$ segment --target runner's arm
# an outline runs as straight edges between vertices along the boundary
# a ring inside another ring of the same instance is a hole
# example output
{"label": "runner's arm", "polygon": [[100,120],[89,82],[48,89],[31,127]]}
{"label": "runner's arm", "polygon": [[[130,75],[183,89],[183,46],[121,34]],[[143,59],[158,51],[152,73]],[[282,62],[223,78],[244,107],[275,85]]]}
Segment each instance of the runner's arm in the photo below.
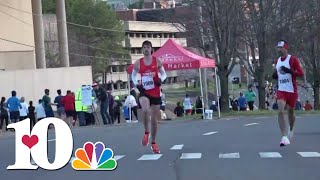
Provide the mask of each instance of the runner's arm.
{"label": "runner's arm", "polygon": [[300,77],[304,76],[304,73],[300,65],[300,64],[299,60],[295,57],[293,57],[292,61],[289,62],[291,63],[290,66],[291,66],[293,71],[293,75],[297,76],[295,77]]}
{"label": "runner's arm", "polygon": [[139,62],[138,64],[139,60],[137,60],[134,65],[131,77],[134,85],[137,86],[138,85],[137,76],[137,75],[139,71]]}
{"label": "runner's arm", "polygon": [[159,71],[161,76],[160,77],[161,81],[164,82],[166,80],[167,76],[164,68],[162,62],[158,59],[157,58],[157,63]]}

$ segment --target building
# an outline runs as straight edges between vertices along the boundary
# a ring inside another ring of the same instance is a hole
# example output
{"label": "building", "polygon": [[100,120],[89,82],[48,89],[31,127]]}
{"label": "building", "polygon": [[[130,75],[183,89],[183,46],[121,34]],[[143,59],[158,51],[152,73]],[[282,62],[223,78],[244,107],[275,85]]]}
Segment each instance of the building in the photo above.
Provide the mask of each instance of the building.
{"label": "building", "polygon": [[[181,31],[181,27],[177,28],[178,25],[176,24],[161,22],[134,21],[133,21],[122,21],[123,26],[123,30],[127,33],[123,44],[126,49],[130,49],[130,53],[131,57],[130,59],[132,64],[137,60],[143,56],[142,49],[141,44],[142,46],[143,41],[148,40],[153,44],[154,51],[158,50],[169,38],[173,38],[179,44],[185,47],[187,46],[187,42],[185,38],[179,38],[178,35]],[[121,64],[121,61],[115,62],[109,68],[106,75],[107,89],[112,90],[113,94],[122,95],[127,93],[128,81],[128,75],[126,71],[127,64]],[[167,83],[174,83],[179,81],[178,75],[178,71],[171,71],[167,73]]]}
{"label": "building", "polygon": [[[61,63],[63,67],[55,68],[48,68],[45,55],[45,51],[52,51],[52,49],[47,50],[45,46],[44,27],[44,22],[41,9],[41,0],[31,0],[27,1],[17,0],[11,0],[0,2],[0,19],[1,23],[0,34],[0,80],[1,84],[0,89],[1,95],[7,98],[11,96],[11,91],[16,90],[18,98],[25,97],[26,102],[31,101],[37,104],[38,100],[44,95],[44,89],[49,89],[51,93],[51,98],[55,97],[57,89],[61,89],[64,94],[67,90],[76,91],[83,84],[92,84],[92,73],[91,66],[75,67],[69,67],[68,52],[67,42],[64,39],[66,33],[65,28],[66,24],[61,21],[55,23],[57,32],[56,37],[58,44],[56,49],[63,52],[58,59]],[[64,0],[59,0],[57,3],[57,19],[63,19],[64,9]]]}
{"label": "building", "polygon": [[135,8],[140,9],[136,7],[141,6],[141,9],[146,9],[165,8],[173,8],[182,4],[182,0],[105,0],[111,7],[114,10],[126,10],[130,8],[130,5],[136,5]]}
{"label": "building", "polygon": [[[36,67],[34,33],[33,25],[32,8],[30,1],[12,0],[4,2],[0,6],[0,20],[1,24],[0,33],[0,69],[4,71],[10,70],[35,69]],[[18,11],[14,9],[20,9],[26,12]]]}

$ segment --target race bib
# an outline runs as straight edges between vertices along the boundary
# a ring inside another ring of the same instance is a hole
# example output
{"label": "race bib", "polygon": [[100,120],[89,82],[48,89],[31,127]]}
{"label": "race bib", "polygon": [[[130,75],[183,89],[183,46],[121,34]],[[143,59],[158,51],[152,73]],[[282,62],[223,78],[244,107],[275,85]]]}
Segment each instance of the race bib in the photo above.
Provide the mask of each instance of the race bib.
{"label": "race bib", "polygon": [[142,76],[142,84],[145,90],[149,90],[154,88],[155,87],[154,83],[153,78],[152,76]]}

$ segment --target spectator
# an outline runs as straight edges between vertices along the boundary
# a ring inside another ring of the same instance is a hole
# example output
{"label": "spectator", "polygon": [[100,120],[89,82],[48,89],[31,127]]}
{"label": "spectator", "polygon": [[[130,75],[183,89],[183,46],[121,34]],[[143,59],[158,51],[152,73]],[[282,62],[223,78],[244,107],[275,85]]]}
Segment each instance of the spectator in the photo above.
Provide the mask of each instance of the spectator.
{"label": "spectator", "polygon": [[11,122],[14,123],[18,122],[20,118],[20,114],[19,109],[22,108],[22,107],[19,100],[16,96],[16,91],[12,91],[12,93],[11,91],[12,97],[9,98],[7,102],[7,108],[9,109],[10,117]]}
{"label": "spectator", "polygon": [[[112,122],[112,120],[108,112],[109,100],[109,98],[106,91],[103,87],[101,87],[96,83],[95,83],[91,86],[94,88],[97,98],[100,102],[100,111],[103,121],[104,125],[111,124]],[[108,122],[107,120],[108,118]]]}
{"label": "spectator", "polygon": [[29,103],[28,112],[28,116],[30,120],[30,131],[35,124],[36,124],[35,113],[35,106],[34,108],[33,103],[31,100]]}
{"label": "spectator", "polygon": [[198,114],[202,114],[202,101],[199,95],[196,100],[196,104],[195,109],[196,107],[196,113]]}
{"label": "spectator", "polygon": [[6,124],[5,128],[6,126],[6,131],[8,131],[7,127],[9,123],[8,121],[9,119],[8,115],[7,106],[5,100],[6,102],[6,98],[4,97],[1,98],[0,109],[0,132],[2,132],[2,127],[4,123],[4,119]]}
{"label": "spectator", "polygon": [[116,120],[118,120],[118,124],[120,123],[120,119],[121,115],[120,117],[120,112],[122,105],[121,101],[120,100],[119,96],[117,96],[113,99],[115,100],[114,110],[113,108],[114,116],[114,120],[118,119]]}
{"label": "spectator", "polygon": [[247,104],[248,106],[246,98],[244,97],[243,93],[240,93],[240,97],[238,98],[238,102],[240,111],[246,111],[247,109]]}
{"label": "spectator", "polygon": [[44,108],[43,105],[42,99],[39,99],[38,104],[35,109],[35,110],[37,121],[39,121],[45,118],[46,118],[46,113]]}
{"label": "spectator", "polygon": [[301,110],[302,109],[302,105],[300,99],[298,99],[296,103],[295,110]]}
{"label": "spectator", "polygon": [[45,110],[46,116],[47,117],[54,117],[54,113],[51,105],[57,105],[51,102],[51,98],[49,96],[50,92],[49,89],[45,89],[45,94],[42,99],[43,106]]}
{"label": "spectator", "polygon": [[[127,96],[124,104],[130,109],[131,109],[131,113],[132,115],[132,111],[133,111],[136,118],[136,121],[133,122],[138,122],[137,110],[138,106],[138,105],[135,98],[133,97],[135,96],[130,95],[128,96]],[[133,118],[131,114],[131,119],[133,119]]]}
{"label": "spectator", "polygon": [[20,121],[21,121],[28,118],[28,107],[26,103],[25,104],[25,99],[23,96],[20,100],[21,108],[19,110],[20,117]]}
{"label": "spectator", "polygon": [[177,102],[177,105],[174,110],[174,114],[178,117],[182,117],[184,115],[184,111],[183,107],[182,107],[180,102]]}
{"label": "spectator", "polygon": [[217,104],[216,106],[216,101],[212,101],[212,103],[210,107],[210,111],[211,110],[215,111],[213,112],[218,111]]}
{"label": "spectator", "polygon": [[61,100],[61,104],[64,108],[64,109],[66,116],[66,122],[71,128],[71,123],[73,127],[74,126],[75,126],[76,119],[74,118],[76,113],[75,110],[75,98],[72,94],[70,90],[68,90],[66,96],[64,96]]}
{"label": "spectator", "polygon": [[184,107],[184,109],[186,113],[186,115],[188,115],[192,114],[192,102],[189,96],[189,94],[186,94],[183,105]]}
{"label": "spectator", "polygon": [[313,108],[309,101],[307,100],[304,106],[305,111],[311,111]]}
{"label": "spectator", "polygon": [[248,90],[245,94],[246,99],[250,110],[253,111],[254,107],[254,103],[256,95],[254,91],[253,91],[251,86],[249,86]]}
{"label": "spectator", "polygon": [[54,102],[57,106],[57,112],[58,116],[60,119],[64,119],[63,116],[64,114],[65,116],[65,113],[63,105],[62,106],[61,101],[63,97],[61,94],[61,90],[60,89],[58,90],[57,91],[58,96],[55,97]]}

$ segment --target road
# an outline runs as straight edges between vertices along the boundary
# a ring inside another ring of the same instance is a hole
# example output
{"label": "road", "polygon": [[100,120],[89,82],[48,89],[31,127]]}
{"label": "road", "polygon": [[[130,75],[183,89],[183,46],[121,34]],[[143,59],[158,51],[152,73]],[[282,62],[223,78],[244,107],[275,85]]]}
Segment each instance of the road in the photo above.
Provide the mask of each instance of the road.
{"label": "road", "polygon": [[[256,179],[263,180],[278,179],[299,180],[303,179],[314,180],[320,180],[319,166],[320,162],[320,115],[305,115],[297,118],[295,136],[291,145],[284,147],[279,146],[280,138],[278,125],[275,117],[244,117],[216,120],[203,120],[172,122],[161,123],[158,139],[158,143],[161,151],[160,155],[152,154],[150,147],[141,147],[142,127],[141,123],[119,125],[120,126],[90,127],[78,128],[73,130],[74,144],[74,151],[82,146],[87,141],[95,142],[100,141],[114,151],[118,166],[114,171],[74,171],[69,163],[61,170],[52,171],[44,170],[40,168],[36,171],[28,170],[6,170],[7,165],[14,164],[15,155],[14,134],[0,135],[0,179],[49,180],[77,178],[77,180],[98,179],[123,180],[127,179],[134,180],[148,179],[159,180],[210,180],[214,179],[221,180],[250,180]],[[49,162],[54,160],[54,134],[51,130],[48,134],[48,152]]]}

